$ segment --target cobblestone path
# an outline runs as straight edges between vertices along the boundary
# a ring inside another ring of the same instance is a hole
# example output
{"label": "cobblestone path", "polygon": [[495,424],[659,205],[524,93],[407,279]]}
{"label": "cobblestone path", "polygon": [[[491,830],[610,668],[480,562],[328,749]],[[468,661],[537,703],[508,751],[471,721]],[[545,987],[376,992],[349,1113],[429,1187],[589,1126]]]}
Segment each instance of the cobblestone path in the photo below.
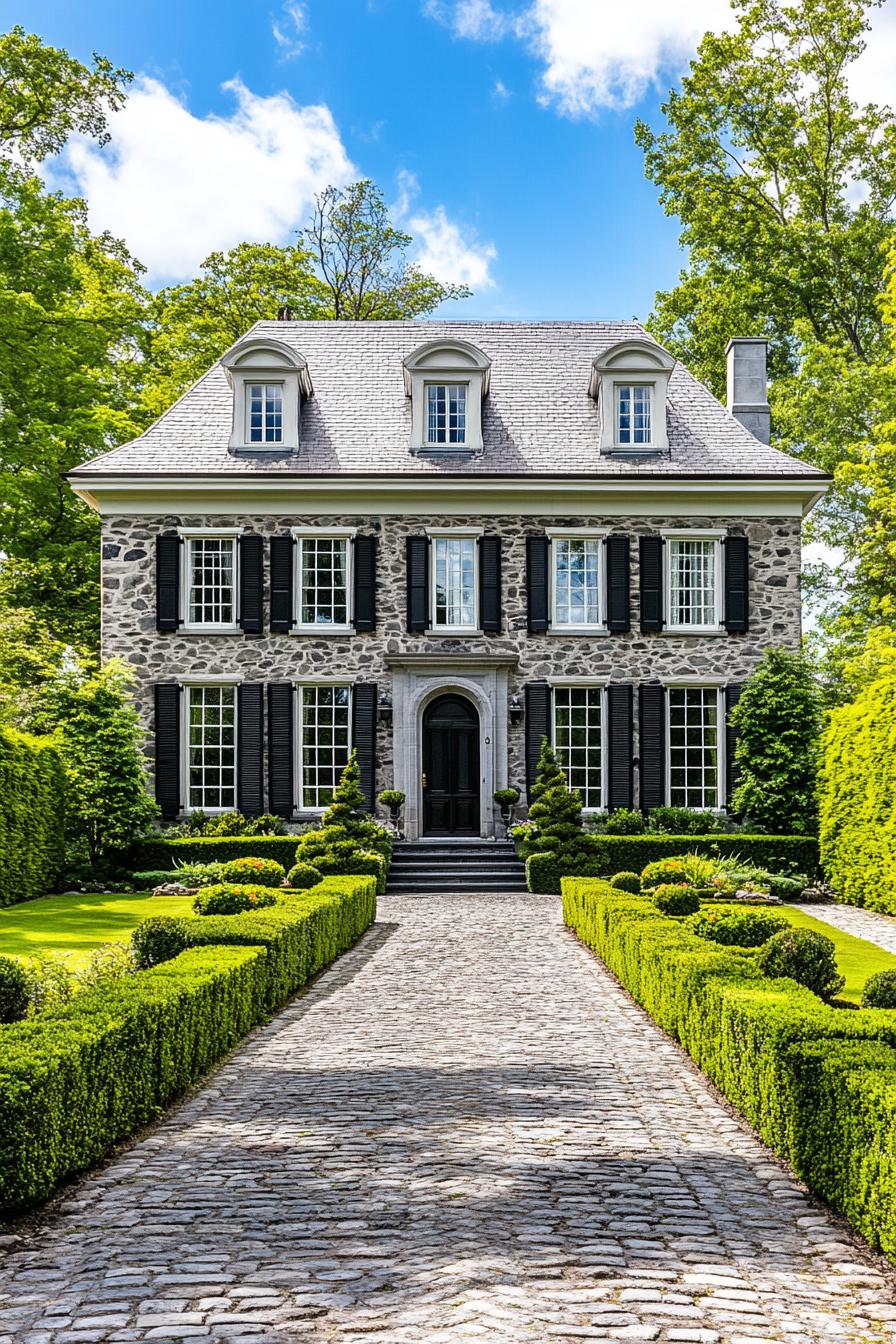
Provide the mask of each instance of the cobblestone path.
{"label": "cobblestone path", "polygon": [[893,917],[854,906],[826,904],[801,904],[799,908],[821,921],[825,922],[840,930],[873,943],[888,951],[896,953],[896,921]]}
{"label": "cobblestone path", "polygon": [[297,1002],[251,1040],[153,1135],[77,1186],[6,1252],[0,1275],[0,1337],[5,1343],[197,1339],[455,1344],[590,1340],[816,1344],[891,1341],[896,1333],[896,1293],[889,1270],[811,1202],[716,1099],[680,1054],[561,926],[558,902],[548,897],[386,898],[376,928]]}

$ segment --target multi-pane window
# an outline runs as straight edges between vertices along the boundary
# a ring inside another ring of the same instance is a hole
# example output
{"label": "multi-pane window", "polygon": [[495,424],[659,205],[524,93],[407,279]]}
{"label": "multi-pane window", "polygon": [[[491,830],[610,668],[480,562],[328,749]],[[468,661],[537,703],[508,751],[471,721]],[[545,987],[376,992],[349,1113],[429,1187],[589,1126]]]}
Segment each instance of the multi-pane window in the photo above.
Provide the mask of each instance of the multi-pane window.
{"label": "multi-pane window", "polygon": [[669,625],[673,627],[713,627],[718,626],[716,586],[717,556],[717,541],[709,539],[668,538],[666,543],[668,551],[669,595]]}
{"label": "multi-pane window", "polygon": [[580,791],[585,809],[600,809],[603,801],[602,780],[602,712],[603,696],[600,687],[576,686],[572,687],[555,687],[553,695],[554,732],[554,746],[558,762],[565,773],[570,788]]}
{"label": "multi-pane window", "polygon": [[220,626],[234,626],[236,619],[235,576],[236,542],[234,537],[196,537],[187,539],[187,620],[189,625]]}
{"label": "multi-pane window", "polygon": [[427,384],[426,389],[426,443],[434,445],[463,445],[466,441],[466,384]]}
{"label": "multi-pane window", "polygon": [[280,444],[283,440],[283,383],[250,382],[246,384],[247,410],[247,441],[251,444]]}
{"label": "multi-pane window", "polygon": [[617,431],[617,441],[620,446],[649,446],[652,442],[652,389],[650,385],[636,384],[623,384],[616,387]]}
{"label": "multi-pane window", "polygon": [[300,807],[307,809],[325,808],[331,802],[334,789],[349,758],[351,689],[346,685],[307,685],[300,688]]}
{"label": "multi-pane window", "polygon": [[350,542],[348,537],[318,536],[298,537],[299,588],[299,605],[298,622],[300,626],[345,627],[349,621],[349,570]]}
{"label": "multi-pane window", "polygon": [[668,689],[669,748],[669,805],[698,809],[713,809],[719,805],[719,697],[716,688],[689,687]]}
{"label": "multi-pane window", "polygon": [[191,810],[232,810],[236,808],[236,690],[233,685],[215,685],[187,686],[184,693],[187,699],[187,789],[188,805]]}
{"label": "multi-pane window", "polygon": [[552,542],[554,561],[554,624],[560,626],[597,626],[601,618],[600,583],[600,569],[601,539],[594,537],[566,538],[555,537]]}
{"label": "multi-pane window", "polygon": [[433,538],[434,605],[434,626],[458,629],[471,629],[476,627],[476,538],[444,536]]}

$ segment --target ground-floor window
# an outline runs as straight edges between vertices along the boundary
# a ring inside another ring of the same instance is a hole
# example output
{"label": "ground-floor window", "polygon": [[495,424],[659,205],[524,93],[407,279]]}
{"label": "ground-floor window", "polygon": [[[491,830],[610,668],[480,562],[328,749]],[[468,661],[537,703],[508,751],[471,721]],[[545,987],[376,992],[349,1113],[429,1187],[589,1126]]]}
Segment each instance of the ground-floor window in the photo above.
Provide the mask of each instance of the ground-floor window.
{"label": "ground-floor window", "polygon": [[188,805],[191,810],[232,810],[236,808],[236,688],[232,685],[197,685],[185,687],[187,711],[187,745]]}
{"label": "ground-floor window", "polygon": [[304,685],[299,688],[299,714],[300,808],[305,809],[320,809],[329,805],[334,789],[349,758],[350,734],[351,688],[347,685],[322,685]]}
{"label": "ground-floor window", "polygon": [[668,689],[668,715],[669,805],[700,809],[713,809],[719,807],[719,694],[716,688],[689,687]]}
{"label": "ground-floor window", "polygon": [[580,791],[585,809],[600,809],[603,805],[602,775],[603,768],[602,717],[603,693],[600,687],[576,686],[554,688],[553,699],[553,740],[558,761],[565,773],[570,787]]}

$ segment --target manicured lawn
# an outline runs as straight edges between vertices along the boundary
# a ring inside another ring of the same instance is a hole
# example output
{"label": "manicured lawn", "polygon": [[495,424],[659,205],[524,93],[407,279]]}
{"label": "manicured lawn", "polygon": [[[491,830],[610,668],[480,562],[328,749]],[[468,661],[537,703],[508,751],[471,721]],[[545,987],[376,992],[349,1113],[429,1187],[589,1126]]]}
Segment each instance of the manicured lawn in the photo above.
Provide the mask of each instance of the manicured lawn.
{"label": "manicured lawn", "polygon": [[141,892],[130,894],[84,894],[73,896],[52,896],[22,903],[0,911],[0,954],[20,956],[43,952],[66,956],[69,969],[77,969],[85,964],[92,950],[104,943],[127,941],[133,928],[142,920],[151,916],[189,914],[192,909],[193,896],[156,896]]}
{"label": "manicured lawn", "polygon": [[834,942],[839,970],[846,979],[846,986],[839,996],[860,1003],[865,982],[871,975],[884,970],[896,970],[896,956],[875,945],[844,932],[816,919],[797,906],[784,906],[779,909],[794,925],[822,933]]}

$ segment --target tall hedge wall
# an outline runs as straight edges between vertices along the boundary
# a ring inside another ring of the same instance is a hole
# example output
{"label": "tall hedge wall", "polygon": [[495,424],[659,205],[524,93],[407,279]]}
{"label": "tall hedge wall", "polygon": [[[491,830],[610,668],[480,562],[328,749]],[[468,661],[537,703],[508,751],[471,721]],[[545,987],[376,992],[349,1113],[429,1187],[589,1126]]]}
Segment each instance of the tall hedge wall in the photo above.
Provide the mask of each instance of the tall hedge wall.
{"label": "tall hedge wall", "polygon": [[838,900],[892,914],[896,913],[896,669],[865,687],[853,702],[833,711],[822,739],[820,802],[820,839],[822,863]]}
{"label": "tall hedge wall", "polygon": [[296,848],[300,837],[296,835],[279,836],[195,837],[168,839],[157,836],[146,837],[135,842],[128,855],[128,864],[133,871],[156,870],[170,870],[183,863],[192,862],[225,862],[245,856],[269,858],[281,863],[287,870],[296,862]]}
{"label": "tall hedge wall", "polygon": [[[319,970],[352,945],[374,918],[376,906],[374,877],[331,877],[307,893],[285,897],[276,920],[256,915],[207,918],[208,938],[197,931],[195,945],[168,962],[76,996],[67,1005],[33,1019],[0,1028],[0,1210],[13,1210],[45,1198],[61,1181],[99,1160],[110,1147],[150,1120]],[[184,924],[202,925],[200,918]]]}
{"label": "tall hedge wall", "polygon": [[51,740],[31,736],[9,729],[0,729],[0,907],[46,894],[52,889],[64,864],[64,817],[65,777],[60,755]]}
{"label": "tall hedge wall", "polygon": [[563,883],[564,920],[600,957],[661,1027],[674,1037],[773,1149],[786,1158],[811,1188],[838,1209],[871,1244],[896,1258],[896,1012],[881,1010],[847,1010],[830,1007],[791,979],[768,980],[758,971],[753,953],[711,943],[696,936],[684,922],[662,916],[646,897],[623,894],[600,881],[566,877]]}

